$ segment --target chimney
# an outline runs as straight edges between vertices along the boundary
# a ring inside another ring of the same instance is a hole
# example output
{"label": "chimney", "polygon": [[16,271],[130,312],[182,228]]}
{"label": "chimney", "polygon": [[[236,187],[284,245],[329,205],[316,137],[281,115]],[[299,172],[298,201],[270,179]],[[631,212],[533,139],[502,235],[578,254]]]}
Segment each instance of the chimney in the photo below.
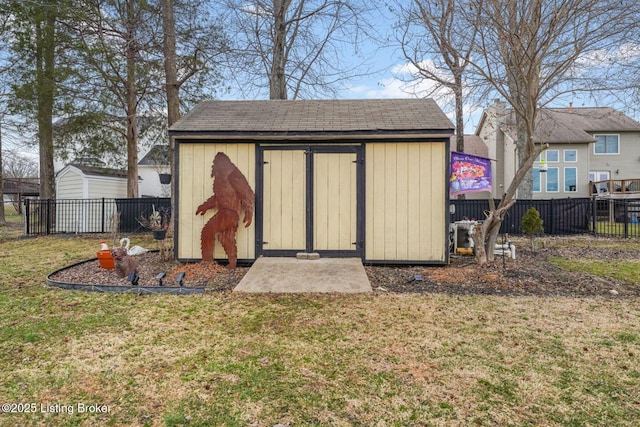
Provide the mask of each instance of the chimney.
{"label": "chimney", "polygon": [[573,113],[573,102],[569,102],[569,113]]}

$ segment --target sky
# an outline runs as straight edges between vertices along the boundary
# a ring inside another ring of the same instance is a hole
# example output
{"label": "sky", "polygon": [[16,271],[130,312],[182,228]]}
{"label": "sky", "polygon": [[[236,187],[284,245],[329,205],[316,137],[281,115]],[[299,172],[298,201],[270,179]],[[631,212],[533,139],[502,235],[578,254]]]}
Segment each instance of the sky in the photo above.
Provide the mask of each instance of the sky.
{"label": "sky", "polygon": [[[364,51],[372,52],[368,61],[375,72],[352,81],[339,91],[339,98],[346,99],[354,99],[407,98],[416,97],[415,93],[426,93],[433,83],[426,81],[418,82],[411,85],[406,82],[411,70],[398,47],[391,45],[381,48],[370,45],[364,47]],[[489,99],[484,105],[465,105],[465,134],[474,133],[481,116],[483,108],[494,102]],[[375,26],[383,30],[390,28],[397,17],[386,15],[380,15]],[[451,103],[435,97],[436,101],[453,122],[455,118],[453,114]],[[593,99],[585,98],[572,99],[574,107],[591,106],[606,106],[596,104]],[[624,106],[606,104],[617,108],[640,122],[640,114],[636,111],[627,111]],[[13,144],[13,136],[5,132],[3,143],[5,147],[11,148]],[[232,91],[222,99],[241,99],[237,92]],[[568,100],[566,105],[553,104],[552,107],[568,107]],[[345,52],[345,57],[349,58],[350,52]]]}

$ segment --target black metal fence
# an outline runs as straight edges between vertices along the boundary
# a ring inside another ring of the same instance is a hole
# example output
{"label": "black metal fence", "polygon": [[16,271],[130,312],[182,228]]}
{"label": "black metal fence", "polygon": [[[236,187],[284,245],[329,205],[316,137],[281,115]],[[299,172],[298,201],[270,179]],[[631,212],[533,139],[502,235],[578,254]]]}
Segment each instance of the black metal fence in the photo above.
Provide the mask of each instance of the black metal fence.
{"label": "black metal fence", "polygon": [[[508,212],[501,226],[501,232],[516,235],[521,234],[521,219],[529,208],[533,207],[538,210],[543,221],[545,235],[554,235],[593,234],[603,236],[626,237],[640,237],[640,199],[571,198],[567,199],[533,200],[518,200]],[[43,200],[25,200],[25,235],[39,235],[65,233],[104,233],[112,231],[112,222],[114,215],[119,215],[119,231],[128,233],[145,230],[144,226],[137,220],[142,216],[147,216],[155,209],[170,214],[171,206],[170,198],[102,199]],[[467,219],[483,220],[485,211],[490,208],[487,200],[456,200],[450,202],[456,208],[450,219],[452,222]]]}
{"label": "black metal fence", "polygon": [[[618,237],[640,237],[640,199],[571,198],[573,199],[526,200],[519,200],[509,210],[501,226],[500,233],[521,234],[521,219],[529,208],[534,207],[540,214],[543,223],[545,235],[554,235],[592,234],[601,236]],[[451,216],[451,222],[467,219],[483,220],[485,216],[484,212],[489,210],[489,200],[457,200],[451,200],[451,204],[455,206],[455,211]],[[500,202],[496,200],[496,205]]]}
{"label": "black metal fence", "polygon": [[41,235],[67,233],[106,233],[113,230],[114,219],[117,214],[118,231],[127,233],[145,230],[144,226],[137,220],[142,216],[147,217],[155,209],[170,214],[171,208],[170,198],[153,198],[115,199],[104,198],[100,199],[70,199],[48,200],[25,200],[25,235]]}

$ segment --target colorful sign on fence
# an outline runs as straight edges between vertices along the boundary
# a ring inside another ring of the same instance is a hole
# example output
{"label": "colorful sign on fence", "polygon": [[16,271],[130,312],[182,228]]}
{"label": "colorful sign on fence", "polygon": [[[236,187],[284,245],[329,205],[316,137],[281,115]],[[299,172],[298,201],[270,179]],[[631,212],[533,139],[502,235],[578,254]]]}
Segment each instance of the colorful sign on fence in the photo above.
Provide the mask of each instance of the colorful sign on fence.
{"label": "colorful sign on fence", "polygon": [[461,194],[488,191],[492,191],[491,161],[489,159],[464,153],[452,152],[451,159],[450,194],[453,196]]}

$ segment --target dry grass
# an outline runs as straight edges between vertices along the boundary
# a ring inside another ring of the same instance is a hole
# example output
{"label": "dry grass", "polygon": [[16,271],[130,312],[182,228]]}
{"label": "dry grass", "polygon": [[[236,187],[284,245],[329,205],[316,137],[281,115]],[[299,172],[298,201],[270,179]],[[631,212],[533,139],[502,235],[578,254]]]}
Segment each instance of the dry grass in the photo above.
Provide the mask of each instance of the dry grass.
{"label": "dry grass", "polygon": [[[640,419],[640,301],[636,299],[501,297],[466,297],[435,294],[315,295],[240,295],[225,293],[183,297],[78,293],[43,287],[45,275],[54,269],[89,256],[99,237],[66,239],[42,238],[0,243],[0,394],[6,402],[37,403],[35,414],[0,414],[0,425],[264,426],[283,425],[391,426],[418,425],[450,426],[485,425],[637,425]],[[77,403],[110,405],[107,414],[77,413]],[[39,404],[73,406],[75,414],[42,412]]]}

